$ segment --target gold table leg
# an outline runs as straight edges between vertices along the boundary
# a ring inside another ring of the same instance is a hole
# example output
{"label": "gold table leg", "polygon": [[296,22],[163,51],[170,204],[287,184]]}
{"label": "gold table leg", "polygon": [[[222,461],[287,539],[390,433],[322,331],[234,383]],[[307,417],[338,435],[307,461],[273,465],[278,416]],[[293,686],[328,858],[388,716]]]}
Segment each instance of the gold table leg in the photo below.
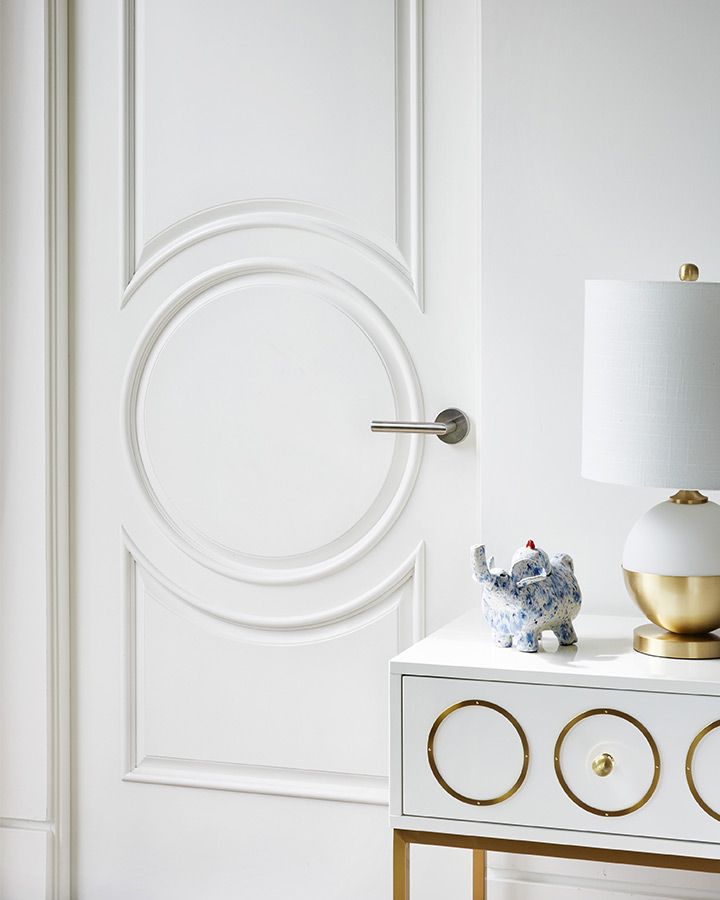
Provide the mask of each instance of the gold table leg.
{"label": "gold table leg", "polygon": [[643,851],[614,849],[506,839],[477,836],[393,829],[393,900],[410,900],[409,888],[409,849],[411,844],[469,849],[473,850],[473,900],[486,900],[486,855],[487,851],[575,860],[584,860],[598,862],[711,873],[720,875],[720,858],[677,856],[673,854],[648,853]]}
{"label": "gold table leg", "polygon": [[472,896],[473,900],[486,900],[486,851],[479,849],[474,849],[473,852],[472,884],[473,890]]}
{"label": "gold table leg", "polygon": [[[393,830],[393,900],[410,900],[410,844],[399,830]],[[474,849],[472,865],[472,900],[486,900],[486,852],[481,849]]]}
{"label": "gold table leg", "polygon": [[399,830],[393,830],[393,900],[410,900],[409,867],[409,844]]}

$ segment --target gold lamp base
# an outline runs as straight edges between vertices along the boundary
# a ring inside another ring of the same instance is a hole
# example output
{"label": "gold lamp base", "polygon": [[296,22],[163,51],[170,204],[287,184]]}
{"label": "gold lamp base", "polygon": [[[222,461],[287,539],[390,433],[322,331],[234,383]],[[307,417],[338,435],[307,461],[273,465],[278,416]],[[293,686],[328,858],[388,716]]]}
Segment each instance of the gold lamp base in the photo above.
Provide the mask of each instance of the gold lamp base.
{"label": "gold lamp base", "polygon": [[[657,657],[691,660],[720,658],[720,574],[688,575],[674,575],[637,571],[623,565],[624,581],[630,595],[651,623],[635,629],[633,647],[638,652]],[[691,564],[701,569],[720,569],[720,560],[716,551],[720,543],[720,507],[697,490],[679,490],[668,502],[660,503],[639,519],[629,535],[624,554],[624,561],[628,554],[639,569],[638,560],[647,562],[647,547],[650,543],[655,550],[651,565],[661,565],[664,561],[662,551],[658,551],[658,543],[667,550],[672,545],[671,558],[678,559],[678,547],[695,546],[700,538],[704,553]]]}
{"label": "gold lamp base", "polygon": [[720,658],[720,635],[714,632],[702,634],[680,634],[668,631],[661,627],[651,624],[647,624],[637,627],[634,631],[633,644],[634,650],[647,655],[666,658],[691,660]]}

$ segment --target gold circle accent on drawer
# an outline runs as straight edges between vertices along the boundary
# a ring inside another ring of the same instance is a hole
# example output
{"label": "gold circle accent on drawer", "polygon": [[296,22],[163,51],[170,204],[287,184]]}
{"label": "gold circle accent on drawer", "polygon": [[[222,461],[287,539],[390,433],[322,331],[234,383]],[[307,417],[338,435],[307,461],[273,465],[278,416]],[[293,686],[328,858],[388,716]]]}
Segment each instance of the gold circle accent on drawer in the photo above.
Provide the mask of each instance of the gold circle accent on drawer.
{"label": "gold circle accent on drawer", "polygon": [[[456,703],[444,710],[434,722],[429,732],[427,752],[429,765],[434,776],[443,789],[456,799],[468,804],[479,806],[489,806],[503,802],[517,792],[524,781],[529,767],[529,746],[524,730],[514,716],[501,706],[487,701],[472,699]],[[435,762],[434,753],[434,745],[435,737],[440,726],[447,717],[459,709],[472,706],[482,707],[495,711],[504,717],[514,728],[521,741],[523,753],[523,763],[519,777],[513,785],[503,794],[489,799],[478,799],[465,796],[453,789],[445,780],[441,774]]]}
{"label": "gold circle accent on drawer", "polygon": [[[636,811],[646,804],[653,794],[658,784],[660,773],[660,755],[654,739],[646,727],[634,717],[624,712],[613,709],[599,708],[589,710],[576,716],[566,724],[560,733],[556,742],[554,752],[554,766],[556,775],[561,787],[568,797],[577,805],[586,811],[598,816],[609,817],[617,817],[627,815]],[[652,781],[649,788],[640,800],[631,806],[617,810],[606,810],[594,807],[581,800],[569,787],[564,777],[560,762],[560,754],[564,740],[573,727],[581,721],[596,715],[608,715],[617,717],[626,721],[635,726],[645,738],[651,750],[654,763],[654,771]]]}
{"label": "gold circle accent on drawer", "polygon": [[720,726],[720,720],[717,720],[701,730],[692,741],[687,753],[685,769],[688,785],[693,797],[698,804],[705,812],[716,820],[720,821],[720,814],[707,804],[701,796],[696,786],[693,775],[692,768],[695,753],[700,743],[706,735]]}

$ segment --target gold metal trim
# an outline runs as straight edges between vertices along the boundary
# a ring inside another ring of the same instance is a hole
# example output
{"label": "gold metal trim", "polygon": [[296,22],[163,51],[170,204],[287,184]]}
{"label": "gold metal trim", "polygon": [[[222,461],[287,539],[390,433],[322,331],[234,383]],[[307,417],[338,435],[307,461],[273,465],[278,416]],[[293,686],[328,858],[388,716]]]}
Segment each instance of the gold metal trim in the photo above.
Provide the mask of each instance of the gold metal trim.
{"label": "gold metal trim", "polygon": [[692,282],[697,280],[699,276],[699,270],[697,265],[693,263],[683,263],[679,268],[679,279],[685,282],[689,281]]}
{"label": "gold metal trim", "polygon": [[[599,708],[586,711],[575,717],[566,724],[560,733],[556,742],[554,752],[554,764],[555,772],[561,787],[568,797],[577,805],[586,811],[602,817],[617,817],[627,815],[636,811],[646,804],[653,794],[658,784],[661,766],[658,748],[651,734],[645,726],[630,714],[615,709]],[[608,715],[620,718],[634,725],[646,739],[652,752],[654,763],[654,773],[650,787],[639,801],[631,806],[618,810],[605,810],[591,806],[580,799],[569,787],[564,777],[560,761],[560,755],[564,741],[571,729],[582,720],[597,715]]]}
{"label": "gold metal trim", "polygon": [[707,804],[700,795],[694,780],[692,768],[695,753],[700,743],[706,735],[720,726],[720,719],[704,727],[696,736],[689,747],[686,759],[685,770],[688,785],[692,795],[700,807],[710,816],[719,821],[720,821],[720,814]]}
{"label": "gold metal trim", "polygon": [[690,659],[695,660],[720,658],[720,636],[716,632],[694,635],[683,635],[668,631],[656,625],[646,624],[635,629],[633,633],[633,647],[637,652],[656,657],[676,659]]}
{"label": "gold metal trim", "polygon": [[720,627],[720,575],[705,575],[679,576],[637,572],[623,568],[624,580],[629,593],[644,614],[651,622],[676,634],[693,635],[705,634]]}
{"label": "gold metal trim", "polygon": [[708,502],[708,497],[697,490],[679,490],[668,498],[673,503],[684,505],[700,505]]}
{"label": "gold metal trim", "polygon": [[[393,900],[410,900],[409,877],[409,849],[411,845],[450,847],[477,851],[506,853],[639,866],[720,874],[720,859],[653,853],[643,851],[605,848],[486,837],[479,835],[466,835],[393,829],[394,852],[393,879]],[[475,897],[483,898],[483,894],[478,892]],[[476,864],[482,860],[476,856]]]}
{"label": "gold metal trim", "polygon": [[487,900],[487,889],[486,880],[487,866],[486,851],[479,849],[473,849],[472,878],[472,900]]}
{"label": "gold metal trim", "polygon": [[593,760],[591,765],[594,773],[599,777],[606,777],[611,774],[614,768],[614,757],[606,751],[598,756]]}
{"label": "gold metal trim", "polygon": [[[503,802],[518,791],[525,779],[529,765],[529,745],[524,731],[514,716],[501,706],[487,701],[472,699],[456,703],[444,710],[433,723],[428,736],[427,756],[430,768],[434,776],[442,788],[457,800],[475,806],[489,806]],[[509,790],[497,797],[483,800],[465,796],[456,791],[448,784],[440,773],[434,758],[434,743],[436,734],[443,721],[450,715],[459,709],[470,706],[474,706],[487,708],[499,713],[506,718],[515,729],[521,741],[523,752],[523,763],[519,777]]]}

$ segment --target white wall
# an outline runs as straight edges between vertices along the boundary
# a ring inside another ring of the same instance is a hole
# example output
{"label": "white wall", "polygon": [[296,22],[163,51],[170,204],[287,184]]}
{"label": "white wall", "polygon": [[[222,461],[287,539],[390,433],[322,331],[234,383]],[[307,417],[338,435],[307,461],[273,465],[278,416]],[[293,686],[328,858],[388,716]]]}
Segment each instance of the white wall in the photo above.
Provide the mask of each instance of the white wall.
{"label": "white wall", "polygon": [[[720,281],[720,53],[720,3],[708,0],[483,0],[482,230],[483,248],[482,322],[483,400],[481,452],[483,538],[501,563],[530,536],[550,551],[565,550],[574,556],[588,612],[635,613],[623,587],[619,559],[626,534],[634,519],[667,492],[594,483],[580,479],[583,280],[589,277],[675,279],[680,262],[696,261],[703,279]],[[539,900],[583,896],[603,898],[625,896],[718,897],[720,880],[687,873],[660,873],[620,867],[517,860],[497,858],[490,900]]]}
{"label": "white wall", "polygon": [[635,613],[622,583],[619,557],[631,522],[668,492],[593,483],[580,478],[583,295],[585,278],[675,279],[680,262],[697,261],[702,279],[720,281],[720,53],[720,4],[711,0],[483,0],[483,439],[483,538],[501,563],[530,536],[548,550],[572,553],[583,589],[586,612]]}

